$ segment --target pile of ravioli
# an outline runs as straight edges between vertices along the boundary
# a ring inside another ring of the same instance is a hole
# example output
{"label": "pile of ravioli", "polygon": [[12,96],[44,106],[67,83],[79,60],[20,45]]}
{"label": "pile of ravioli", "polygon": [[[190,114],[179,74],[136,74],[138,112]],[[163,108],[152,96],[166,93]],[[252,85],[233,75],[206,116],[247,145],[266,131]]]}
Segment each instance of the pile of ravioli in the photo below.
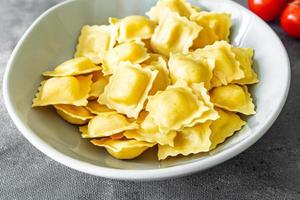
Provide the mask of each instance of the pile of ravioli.
{"label": "pile of ravioli", "polygon": [[195,154],[212,150],[243,127],[247,123],[239,116],[255,114],[255,107],[247,86],[258,82],[257,76],[252,67],[253,49],[232,46],[229,41],[231,22],[230,14],[202,11],[200,7],[193,6],[184,0],[161,0],[144,16],[129,16],[121,19],[109,18],[109,25],[87,25],[82,28],[74,58],[59,65],[52,71],[43,72],[44,78],[33,101],[33,107],[52,105],[63,119],[72,124],[78,125],[82,138],[91,139],[91,143],[99,147],[103,147],[114,157],[118,159],[132,159],[140,155],[146,150],[157,145],[158,151],[158,159],[163,160],[170,156]]}

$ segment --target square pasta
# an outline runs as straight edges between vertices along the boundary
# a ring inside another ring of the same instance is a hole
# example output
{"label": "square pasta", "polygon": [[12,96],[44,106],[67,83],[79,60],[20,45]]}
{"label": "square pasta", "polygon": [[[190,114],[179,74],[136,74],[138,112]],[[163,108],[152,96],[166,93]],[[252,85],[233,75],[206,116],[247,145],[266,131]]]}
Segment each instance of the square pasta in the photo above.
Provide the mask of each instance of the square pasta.
{"label": "square pasta", "polygon": [[229,111],[238,112],[247,115],[251,115],[256,113],[255,110],[255,106],[252,101],[251,95],[248,91],[248,90],[247,86],[242,86],[233,84],[229,84],[230,85],[215,88],[210,91],[211,99],[211,100],[216,106],[224,109]]}
{"label": "square pasta", "polygon": [[206,46],[206,45],[210,45],[217,41],[226,40],[224,41],[229,41],[230,30],[231,24],[231,15],[227,13],[223,13],[211,12],[201,11],[203,12],[193,13],[190,18],[203,28],[196,39],[195,39],[192,47],[193,49],[202,48]]}
{"label": "square pasta", "polygon": [[167,133],[164,133],[160,132],[158,127],[150,116],[146,111],[142,111],[140,114],[139,118],[137,119],[137,123],[139,123],[139,129],[127,131],[124,132],[124,136],[129,139],[134,139],[140,141],[144,141],[152,143],[157,143],[161,145],[165,145],[174,146],[174,139],[176,136],[176,131],[171,131]]}
{"label": "square pasta", "polygon": [[241,119],[238,115],[232,112],[230,112],[217,108],[216,109],[220,117],[217,120],[213,121],[210,127],[212,132],[210,138],[211,143],[210,150],[214,149],[219,144],[224,142],[226,138],[230,137],[231,136],[237,131],[241,129],[246,123],[246,122]]}
{"label": "square pasta", "polygon": [[243,70],[242,70],[239,62],[236,58],[236,56],[232,50],[232,47],[228,42],[224,41],[218,41],[213,44],[214,45],[209,45],[201,49],[198,49],[193,52],[194,57],[203,57],[215,59],[215,67],[213,73],[213,77],[211,81],[211,87],[217,87],[222,85],[226,85],[230,83],[235,80],[238,80],[245,77]]}
{"label": "square pasta", "polygon": [[156,22],[157,23],[161,20],[170,12],[175,12],[179,14],[181,16],[188,18],[194,13],[196,13],[200,11],[201,9],[198,7],[193,6],[185,0],[159,0],[155,6],[150,9],[151,10],[145,14],[150,17],[150,19]]}
{"label": "square pasta", "polygon": [[103,92],[105,87],[108,83],[109,76],[103,76],[102,72],[100,71],[98,71],[93,73],[93,79],[92,77],[93,84],[92,82],[90,93],[89,91],[89,96],[88,100],[93,100],[98,98]]}
{"label": "square pasta", "polygon": [[190,21],[185,17],[181,17],[178,13],[170,12],[161,20],[155,30],[153,35],[151,39],[151,46],[154,51],[168,57],[170,53],[175,53],[180,52],[185,53],[189,52],[189,48],[192,46],[194,39],[196,39],[199,33],[202,29],[202,27],[198,25],[194,22]]}
{"label": "square pasta", "polygon": [[157,61],[153,61],[148,64],[143,65],[144,68],[148,68],[152,70],[157,70],[158,72],[157,76],[153,84],[152,88],[149,93],[151,95],[153,95],[158,91],[164,90],[170,83],[169,71],[166,61],[161,57],[159,57]]}
{"label": "square pasta", "polygon": [[152,34],[153,34],[155,25],[147,18],[143,16],[139,16],[135,15],[133,16],[129,16],[122,19],[112,18],[109,19],[110,23],[115,26],[116,26],[118,30],[118,34],[117,41],[120,43],[132,41],[137,40],[147,39],[151,38]]}
{"label": "square pasta", "polygon": [[109,84],[105,88],[104,93],[99,96],[98,101],[100,104],[104,104],[108,107],[126,115],[129,117],[137,118],[140,112],[143,108],[145,102],[151,89],[158,72],[157,70],[153,71],[149,69],[140,67],[140,65],[127,62],[121,62],[114,74],[109,78]]}
{"label": "square pasta", "polygon": [[236,58],[240,63],[241,69],[243,70],[245,77],[241,79],[233,81],[233,83],[241,84],[243,85],[247,84],[251,84],[258,83],[259,81],[257,77],[257,75],[252,67],[253,63],[253,59],[254,51],[252,48],[245,48],[233,47],[232,49],[236,56]]}
{"label": "square pasta", "polygon": [[205,82],[204,83],[207,89],[211,88],[210,87],[210,83],[213,76],[213,71],[215,67],[215,60],[210,58],[200,57],[196,57],[191,54],[187,54],[178,53],[174,54],[170,54],[170,58],[168,63],[170,72],[171,79],[173,84],[180,80],[186,81],[188,84]]}
{"label": "square pasta", "polygon": [[150,56],[147,52],[147,48],[146,50],[145,45],[143,42],[135,41],[130,41],[132,42],[123,43],[118,45],[106,53],[104,57],[103,64],[103,71],[104,75],[108,75],[113,74],[116,69],[117,71],[118,65],[119,67],[120,62],[125,62],[127,61],[132,63],[135,64],[141,63],[149,58]]}
{"label": "square pasta", "polygon": [[103,138],[101,139],[92,139],[91,143],[97,146],[103,147],[107,150],[109,154],[118,159],[132,159],[139,156],[140,155],[146,150],[149,148],[154,146],[156,144],[141,141],[133,140],[116,140],[107,138]]}
{"label": "square pasta", "polygon": [[97,26],[99,25],[90,26],[86,25],[82,27],[81,34],[79,38],[74,57],[85,57],[89,58],[96,64],[98,64],[102,62],[103,58],[105,52],[112,48],[115,44],[116,43],[117,31],[116,27],[111,25],[105,25]]}
{"label": "square pasta", "polygon": [[92,72],[96,72],[101,70],[101,67],[98,66],[93,63],[90,59],[83,57],[79,57],[77,58],[71,59],[62,63],[55,68],[54,71],[48,71],[43,73],[44,76],[53,76],[51,77],[67,76],[78,75],[87,74]]}
{"label": "square pasta", "polygon": [[210,139],[211,133],[210,124],[211,126],[211,121],[202,124],[198,124],[192,127],[186,128],[180,131],[178,131],[176,136],[174,140],[174,146],[162,145],[158,145],[158,159],[161,160],[165,159],[169,156],[176,156],[180,154],[186,156],[190,154],[194,154],[202,152],[206,152],[210,150],[211,143]]}
{"label": "square pasta", "polygon": [[168,86],[166,90],[157,92],[154,96],[150,96],[148,99],[148,103],[146,109],[149,113],[150,117],[152,117],[154,121],[158,126],[160,132],[165,133],[173,130],[177,131],[187,126],[191,127],[196,123],[196,119],[202,116],[203,113],[210,109],[204,105],[204,102],[199,99],[196,94],[194,94],[192,90],[186,83],[187,82],[179,81],[174,85]]}
{"label": "square pasta", "polygon": [[94,117],[96,117],[90,111],[83,106],[78,106],[63,104],[54,105],[54,106],[57,112],[63,119],[72,124],[81,125],[88,123],[88,121]]}
{"label": "square pasta", "polygon": [[92,113],[96,115],[103,114],[101,113],[106,113],[117,112],[114,110],[110,109],[106,106],[98,103],[97,100],[92,100],[94,101],[89,101],[85,108],[89,110]]}
{"label": "square pasta", "polygon": [[80,132],[82,133],[82,137],[85,138],[91,138],[104,137],[111,136],[115,134],[120,133],[127,130],[137,129],[139,125],[134,122],[129,122],[129,120],[124,116],[115,112],[113,113],[102,113],[98,115],[89,121],[88,125],[80,127]]}
{"label": "square pasta", "polygon": [[75,77],[71,76],[59,77],[55,77],[42,81],[35,98],[34,97],[32,107],[41,106],[53,105],[58,104],[69,104],[77,106],[84,106],[88,103],[87,99],[89,96],[90,89],[92,82],[92,74],[87,76],[79,76]]}

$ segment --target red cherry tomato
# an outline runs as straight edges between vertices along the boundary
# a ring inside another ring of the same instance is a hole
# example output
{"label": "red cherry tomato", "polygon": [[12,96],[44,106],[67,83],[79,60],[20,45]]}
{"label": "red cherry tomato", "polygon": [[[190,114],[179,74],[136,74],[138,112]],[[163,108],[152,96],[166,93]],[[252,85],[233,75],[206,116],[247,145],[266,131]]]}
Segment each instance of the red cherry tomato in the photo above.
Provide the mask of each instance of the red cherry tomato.
{"label": "red cherry tomato", "polygon": [[288,33],[289,35],[294,37],[296,38],[300,38],[300,0],[296,0],[289,4],[288,5],[284,10],[281,16],[281,25],[284,31]]}
{"label": "red cherry tomato", "polygon": [[248,0],[248,5],[249,9],[263,19],[263,20],[268,21],[274,20],[277,16],[279,16],[287,1],[288,0]]}

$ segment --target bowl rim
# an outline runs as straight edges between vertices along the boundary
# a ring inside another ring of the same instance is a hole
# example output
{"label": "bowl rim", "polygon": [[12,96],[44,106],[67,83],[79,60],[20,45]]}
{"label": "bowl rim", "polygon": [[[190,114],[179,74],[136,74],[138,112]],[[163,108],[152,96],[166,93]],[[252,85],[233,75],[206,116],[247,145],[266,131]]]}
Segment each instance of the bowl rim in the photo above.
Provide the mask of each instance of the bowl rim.
{"label": "bowl rim", "polygon": [[8,80],[15,57],[19,54],[19,50],[25,40],[30,33],[33,27],[40,22],[43,18],[56,9],[79,0],[67,0],[56,5],[50,8],[39,16],[26,31],[17,44],[12,53],[8,61],[5,71],[3,81],[3,89],[4,103],[10,116],[18,129],[30,143],[42,152],[54,160],[76,170],[90,174],[107,178],[123,180],[144,180],[142,181],[159,180],[183,176],[210,168],[228,160],[241,153],[252,145],[265,134],[275,121],[280,113],[286,101],[290,87],[291,75],[290,63],[286,49],[274,31],[262,20],[254,14],[242,6],[235,2],[228,0],[217,0],[217,1],[230,4],[236,8],[244,11],[266,28],[271,36],[278,41],[285,54],[283,58],[286,64],[287,75],[285,85],[285,91],[281,98],[280,103],[267,120],[263,122],[262,128],[254,134],[248,137],[236,144],[223,150],[220,152],[205,159],[189,163],[164,168],[156,169],[133,170],[129,169],[119,169],[97,166],[71,157],[57,150],[38,136],[28,127],[26,123],[23,123],[11,101],[11,97],[8,88]]}

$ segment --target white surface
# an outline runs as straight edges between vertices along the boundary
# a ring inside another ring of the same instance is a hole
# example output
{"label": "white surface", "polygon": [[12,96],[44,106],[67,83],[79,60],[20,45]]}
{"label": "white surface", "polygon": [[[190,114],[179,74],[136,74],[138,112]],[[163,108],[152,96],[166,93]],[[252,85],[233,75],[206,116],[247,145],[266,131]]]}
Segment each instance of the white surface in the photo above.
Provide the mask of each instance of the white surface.
{"label": "white surface", "polygon": [[232,14],[233,22],[233,28],[232,43],[240,46],[251,47],[255,49],[255,67],[261,82],[252,88],[257,107],[257,114],[247,119],[249,125],[217,149],[209,154],[168,159],[167,161],[158,162],[153,152],[147,152],[140,158],[130,161],[123,161],[117,160],[108,155],[103,149],[92,146],[87,140],[81,139],[76,127],[66,124],[51,108],[31,109],[31,102],[40,82],[42,72],[72,56],[76,42],[81,26],[85,24],[104,24],[109,16],[120,17],[135,14],[142,14],[151,7],[148,0],[129,0],[125,2],[121,0],[111,0],[103,5],[103,1],[97,0],[76,0],[68,1],[56,6],[45,13],[30,27],[16,47],[12,55],[5,73],[3,87],[5,102],[10,115],[19,129],[33,145],[52,158],[72,168],[95,175],[112,178],[141,180],[160,179],[184,175],[211,167],[233,157],[250,146],[260,138],[272,124],[281,110],[286,98],[289,89],[290,75],[289,61],[286,52],[279,39],[267,25],[244,8],[233,2],[224,0],[202,0],[200,4],[210,10],[219,11],[227,11]]}

